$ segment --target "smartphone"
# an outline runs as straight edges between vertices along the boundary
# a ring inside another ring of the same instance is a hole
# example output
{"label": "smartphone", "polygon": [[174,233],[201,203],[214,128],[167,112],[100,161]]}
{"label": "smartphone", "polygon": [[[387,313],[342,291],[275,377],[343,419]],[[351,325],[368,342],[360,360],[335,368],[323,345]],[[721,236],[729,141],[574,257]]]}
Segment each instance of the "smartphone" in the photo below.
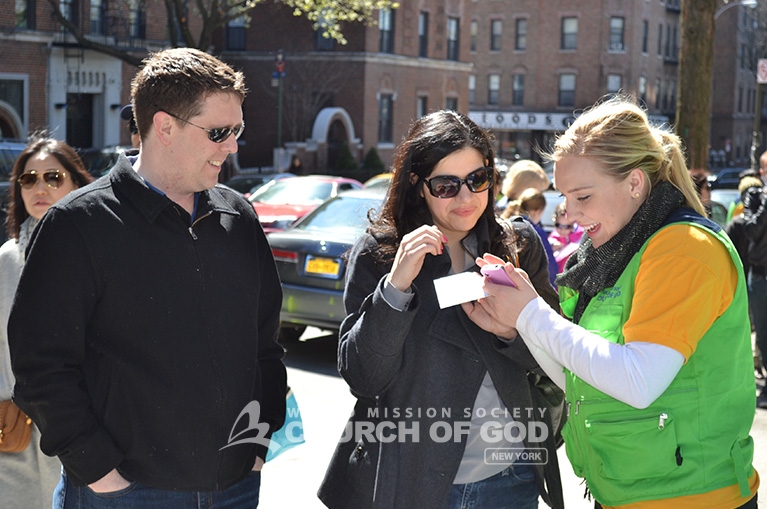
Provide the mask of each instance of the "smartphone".
{"label": "smartphone", "polygon": [[480,268],[480,273],[488,278],[488,280],[494,283],[509,286],[516,287],[516,286],[505,271],[503,264],[488,264]]}

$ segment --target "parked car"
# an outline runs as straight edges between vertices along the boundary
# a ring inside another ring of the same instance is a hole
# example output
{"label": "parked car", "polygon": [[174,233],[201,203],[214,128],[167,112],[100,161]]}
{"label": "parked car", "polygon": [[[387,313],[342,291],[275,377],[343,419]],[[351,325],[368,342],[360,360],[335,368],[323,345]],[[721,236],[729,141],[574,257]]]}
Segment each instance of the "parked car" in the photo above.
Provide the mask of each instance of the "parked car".
{"label": "parked car", "polygon": [[340,193],[354,189],[360,189],[364,186],[357,180],[341,177],[315,175],[311,176],[301,176],[287,179],[273,180],[256,190],[249,198],[266,233],[284,230],[298,219],[310,212],[329,198],[336,196]]}
{"label": "parked car", "polygon": [[392,181],[393,173],[389,172],[387,173],[382,173],[374,176],[364,182],[364,188],[373,188],[377,187],[388,188]]}
{"label": "parked car", "polygon": [[307,325],[325,329],[337,330],[345,316],[343,296],[347,262],[341,257],[364,231],[368,224],[367,217],[369,211],[380,209],[387,188],[373,188],[345,192],[325,202],[285,231],[270,234],[268,238],[283,286],[283,294],[280,337],[283,342],[296,341],[304,331]]}
{"label": "parked car", "polygon": [[735,168],[728,168],[722,169],[713,174],[712,174],[707,177],[711,189],[737,189],[740,179],[740,174],[750,169],[745,167],[739,167]]}
{"label": "parked car", "polygon": [[296,175],[292,173],[256,173],[252,174],[244,174],[236,175],[223,184],[231,188],[248,197],[259,188],[270,181],[295,177]]}

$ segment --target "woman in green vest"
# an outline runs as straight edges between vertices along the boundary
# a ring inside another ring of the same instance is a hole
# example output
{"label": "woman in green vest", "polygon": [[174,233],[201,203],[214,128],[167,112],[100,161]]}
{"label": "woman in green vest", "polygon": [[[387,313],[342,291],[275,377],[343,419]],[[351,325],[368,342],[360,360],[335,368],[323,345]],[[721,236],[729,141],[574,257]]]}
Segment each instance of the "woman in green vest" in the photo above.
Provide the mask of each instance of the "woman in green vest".
{"label": "woman in green vest", "polygon": [[[735,248],[719,226],[707,219],[687,170],[679,138],[671,132],[650,124],[646,112],[622,96],[601,103],[582,114],[556,142],[552,154],[555,186],[565,197],[569,217],[584,228],[586,235],[559,277],[561,315],[552,310],[536,293],[522,272],[507,264],[506,271],[518,288],[484,283],[488,297],[463,306],[470,318],[483,328],[502,337],[512,338],[519,334],[551,378],[566,390],[568,420],[563,432],[568,456],[577,475],[584,477],[598,506],[640,509],[670,508],[755,508],[759,477],[752,465],[753,441],[749,434],[755,411],[755,392],[745,280]],[[478,264],[501,262],[487,254]]]}

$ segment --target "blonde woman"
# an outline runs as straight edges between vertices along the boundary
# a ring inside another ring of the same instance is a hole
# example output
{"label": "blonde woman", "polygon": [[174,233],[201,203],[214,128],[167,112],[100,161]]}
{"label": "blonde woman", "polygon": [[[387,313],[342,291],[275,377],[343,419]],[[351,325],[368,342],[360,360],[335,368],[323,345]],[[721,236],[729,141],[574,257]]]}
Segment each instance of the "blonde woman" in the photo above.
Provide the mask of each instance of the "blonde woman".
{"label": "blonde woman", "polygon": [[[755,395],[746,285],[737,251],[719,226],[707,218],[686,167],[678,136],[649,124],[646,112],[624,97],[606,101],[581,115],[556,142],[552,154],[557,189],[566,197],[568,216],[584,228],[586,236],[558,278],[562,316],[543,302],[521,273],[507,265],[507,272],[518,288],[487,284],[484,289],[490,296],[464,308],[475,323],[504,338],[519,334],[550,376],[564,387],[570,415],[563,433],[568,456],[577,475],[585,478],[594,500],[608,508],[654,509],[664,507],[755,508],[760,477],[752,466],[754,443],[749,434],[755,411]],[[499,261],[488,255],[480,263]]]}

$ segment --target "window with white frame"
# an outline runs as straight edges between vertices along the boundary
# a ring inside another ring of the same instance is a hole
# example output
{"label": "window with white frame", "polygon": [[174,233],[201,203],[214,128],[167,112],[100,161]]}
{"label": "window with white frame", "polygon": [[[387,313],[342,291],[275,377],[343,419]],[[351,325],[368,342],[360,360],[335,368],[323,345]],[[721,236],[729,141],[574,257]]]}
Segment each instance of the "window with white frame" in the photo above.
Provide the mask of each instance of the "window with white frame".
{"label": "window with white frame", "polygon": [[514,74],[512,77],[512,105],[516,106],[520,106],[524,105],[525,74]]}
{"label": "window with white frame", "polygon": [[515,50],[520,51],[526,50],[527,46],[527,19],[517,19],[516,22],[515,47]]}
{"label": "window with white frame", "polygon": [[559,83],[558,106],[575,106],[575,96],[576,74],[564,73],[559,75]]}
{"label": "window with white frame", "polygon": [[459,19],[454,17],[449,17],[447,23],[447,60],[455,61],[459,61]]}
{"label": "window with white frame", "polygon": [[476,75],[469,75],[468,80],[469,102],[472,106],[476,101]]}
{"label": "window with white frame", "polygon": [[639,98],[643,104],[646,104],[647,94],[647,80],[645,76],[640,76],[638,86]]}
{"label": "window with white frame", "polygon": [[393,98],[392,94],[380,94],[379,99],[378,143],[391,143],[393,139]]}
{"label": "window with white frame", "polygon": [[625,21],[623,17],[610,17],[609,51],[625,51],[624,42],[624,27]]}
{"label": "window with white frame", "polygon": [[416,118],[424,117],[428,112],[428,95],[419,95],[417,98],[417,105]]}
{"label": "window with white frame", "polygon": [[25,29],[29,29],[31,30],[35,28],[35,0],[15,0],[15,24],[16,28]]}
{"label": "window with white frame", "polygon": [[394,12],[390,9],[382,9],[379,13],[379,53],[394,53]]}
{"label": "window with white frame", "polygon": [[419,14],[419,57],[425,58],[428,57],[428,36],[429,14],[428,12],[421,11]]}
{"label": "window with white frame", "polygon": [[495,105],[499,104],[500,82],[500,74],[490,74],[488,77],[488,105]]}
{"label": "window with white frame", "polygon": [[573,50],[577,49],[578,18],[573,17],[563,17],[561,23],[561,50]]}
{"label": "window with white frame", "polygon": [[619,74],[607,74],[606,92],[609,94],[615,94],[619,93],[622,87],[622,76]]}
{"label": "window with white frame", "polygon": [[458,111],[458,97],[449,96],[447,98],[446,96],[446,101],[445,108],[449,110],[456,111]]}
{"label": "window with white frame", "polygon": [[491,20],[490,49],[492,51],[500,51],[502,42],[501,35],[502,37],[502,20]]}
{"label": "window with white frame", "polygon": [[[229,21],[226,26],[226,46],[228,50],[237,51],[241,51],[245,50],[246,23],[244,16],[239,17]],[[321,38],[321,30],[316,31],[320,33]]]}

